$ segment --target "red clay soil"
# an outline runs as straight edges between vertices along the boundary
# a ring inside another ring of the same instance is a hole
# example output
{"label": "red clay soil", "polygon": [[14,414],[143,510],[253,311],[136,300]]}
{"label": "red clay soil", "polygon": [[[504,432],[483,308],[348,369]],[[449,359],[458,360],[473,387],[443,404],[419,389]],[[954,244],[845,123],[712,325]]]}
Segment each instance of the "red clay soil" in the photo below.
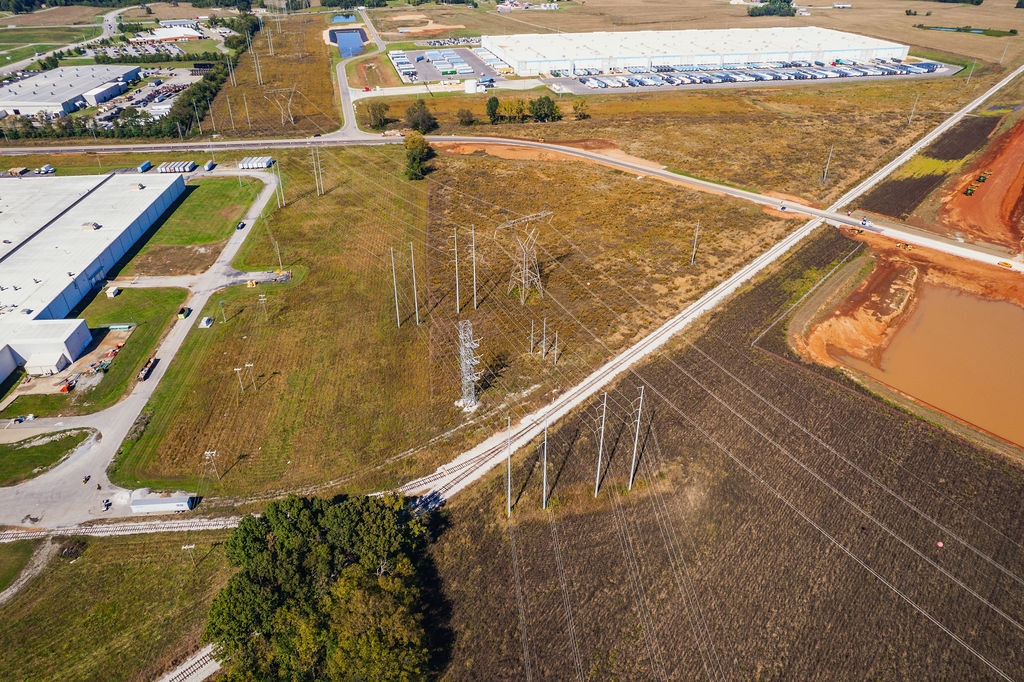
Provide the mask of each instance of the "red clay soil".
{"label": "red clay soil", "polygon": [[[984,153],[941,199],[942,207],[940,218],[946,228],[977,240],[1009,247],[1018,253],[1022,251],[1022,238],[1021,219],[1024,213],[1024,120],[994,141]],[[985,183],[980,183],[973,197],[964,195],[964,190],[988,169],[994,171]]]}
{"label": "red clay soil", "polygon": [[806,358],[827,366],[836,366],[842,356],[854,357],[877,366],[888,343],[913,309],[918,291],[923,284],[943,285],[987,300],[1011,302],[1024,307],[1024,290],[1018,273],[1002,270],[998,267],[961,259],[948,254],[918,247],[909,252],[898,249],[891,240],[865,234],[857,238],[866,242],[877,257],[876,265],[864,282],[831,313],[811,328],[805,338],[794,338],[793,343],[798,352]]}

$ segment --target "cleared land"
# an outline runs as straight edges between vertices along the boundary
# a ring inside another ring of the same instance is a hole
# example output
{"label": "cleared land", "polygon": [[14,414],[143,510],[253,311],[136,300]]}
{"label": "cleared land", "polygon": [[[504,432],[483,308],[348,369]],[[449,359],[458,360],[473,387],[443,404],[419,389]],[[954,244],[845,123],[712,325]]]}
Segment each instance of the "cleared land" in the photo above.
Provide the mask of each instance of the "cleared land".
{"label": "cleared land", "polygon": [[403,85],[391,62],[385,54],[378,54],[366,59],[352,62],[346,65],[346,73],[350,87],[359,88],[393,87]]}
{"label": "cleared land", "polygon": [[[281,33],[277,31],[277,21],[265,21],[264,29],[254,37],[253,49],[244,54],[236,70],[237,87],[225,83],[213,103],[212,120],[210,113],[203,119],[203,129],[209,133],[215,123],[219,133],[225,136],[244,138],[267,136],[279,137],[326,133],[339,128],[340,122],[339,111],[331,69],[332,53],[338,51],[325,43],[322,34],[328,27],[327,19],[320,15],[293,15],[281,21]],[[257,84],[253,52],[257,53],[263,76],[263,85]],[[269,55],[269,40],[273,40],[274,56]]]}
{"label": "cleared land", "polygon": [[[709,92],[639,94],[628,97],[604,95],[587,96],[590,119],[573,121],[571,97],[556,99],[566,118],[556,123],[488,124],[485,109],[486,96],[450,96],[427,98],[428,107],[436,113],[443,134],[477,134],[571,142],[591,148],[616,147],[627,153],[705,178],[761,190],[798,195],[823,205],[841,195],[842,191],[926,132],[972,96],[976,80],[966,91],[960,77],[936,81],[818,85]],[[405,109],[415,98],[385,98],[391,107],[392,128],[401,127]],[[458,125],[456,111],[468,107],[480,123],[470,127]],[[827,186],[820,181],[832,144],[834,148]],[[520,95],[501,93],[498,100],[535,97],[545,93],[533,92]],[[920,98],[912,123],[906,124],[918,94]]]}
{"label": "cleared land", "polygon": [[[711,4],[704,0],[588,0],[584,2],[559,3],[558,11],[516,11],[499,15],[490,4],[476,9],[458,6],[423,5],[369,10],[371,18],[387,40],[456,37],[469,35],[522,33],[656,30],[814,25],[875,36],[925,49],[940,50],[992,62],[998,62],[1008,41],[1007,59],[1014,62],[1024,55],[1024,47],[1017,45],[1013,38],[917,29],[914,24],[987,27],[996,29],[1024,31],[1024,17],[1010,5],[984,5],[948,4],[914,0],[894,4],[879,0],[864,0],[847,9],[813,7],[808,17],[748,17],[744,5]],[[419,34],[398,34],[396,29],[426,26],[431,20],[434,24],[466,27]],[[916,11],[919,15],[906,15],[907,10]]]}
{"label": "cleared land", "polygon": [[119,273],[126,276],[139,275],[174,275],[198,273],[209,268],[234,230],[237,223],[257,196],[261,183],[243,178],[241,186],[236,178],[203,178],[186,186],[186,193],[165,217],[163,221],[154,226],[151,236],[142,238],[140,242],[144,244]]}
{"label": "cleared land", "polygon": [[195,7],[190,3],[183,2],[172,4],[168,2],[145,3],[152,13],[148,14],[143,8],[132,8],[121,14],[126,20],[135,19],[155,20],[164,19],[193,19],[197,16],[231,16],[236,14],[228,10],[212,7]]}
{"label": "cleared land", "polygon": [[[528,353],[530,326],[533,322],[539,350],[544,318],[548,318],[548,348],[559,330],[559,366],[587,368],[652,328],[660,320],[784,234],[791,226],[747,205],[637,179],[632,176],[578,163],[509,162],[483,157],[439,157],[429,183],[412,185],[401,179],[401,149],[323,150],[327,196],[317,201],[302,151],[284,159],[287,205],[267,222],[296,281],[286,286],[224,292],[228,323],[191,336],[144,414],[142,436],[128,443],[112,475],[126,485],[197,486],[205,474],[201,452],[216,448],[226,473],[213,492],[236,495],[312,485],[331,479],[356,491],[391,485],[436,464],[503,419],[505,400],[537,404],[561,384],[548,376],[550,362]],[[547,296],[532,295],[525,307],[507,290],[515,241],[509,232],[494,233],[497,224],[521,211],[554,209],[552,225],[541,225],[538,255]],[[470,423],[453,405],[459,394],[455,322],[468,317],[482,341],[481,409]],[[655,311],[637,310],[616,292],[607,291],[610,308],[595,310],[584,303],[588,286],[602,292],[608,272],[631,278]],[[262,223],[241,253],[237,268],[266,268],[277,261]],[[460,244],[460,313],[456,309],[450,234],[457,224]],[[469,250],[472,224],[477,230],[479,309],[472,309],[472,266]],[[409,251],[410,240],[415,246],[421,326],[415,327]],[[390,267],[390,247],[395,249],[402,327],[396,330]],[[697,265],[688,265],[697,215],[704,220]],[[241,395],[233,367],[254,364],[254,374]],[[600,343],[581,331],[575,318],[602,330]],[[259,292],[268,295],[266,318],[255,298]],[[619,198],[633,196],[635,204],[622,213]],[[426,448],[428,438],[459,428]],[[612,311],[628,312],[626,323],[612,318]],[[220,317],[216,300],[204,314]]]}
{"label": "cleared land", "polygon": [[[534,676],[564,680],[571,677],[690,679],[721,671],[726,678],[808,678],[827,670],[838,678],[967,678],[992,676],[992,671],[914,607],[922,609],[1010,676],[1019,669],[1022,607],[1023,531],[1014,511],[1024,491],[1024,474],[986,453],[871,398],[838,372],[805,366],[787,350],[782,322],[752,348],[750,343],[784,311],[809,271],[823,272],[857,245],[833,231],[824,231],[692,334],[610,390],[600,495],[593,499],[600,404],[593,404],[549,435],[548,481],[553,497],[551,514],[540,512],[540,452],[531,451],[513,461],[514,542],[504,515],[504,471],[447,507],[448,529],[432,549],[451,609],[452,657],[445,674],[457,680],[524,676],[528,664]],[[647,387],[638,485],[626,494],[638,386]],[[888,581],[906,597],[904,601],[881,582]]]}
{"label": "cleared land", "polygon": [[[0,608],[0,615],[5,625],[0,631],[0,662],[7,678],[24,680],[73,679],[152,680],[196,648],[209,603],[230,575],[221,543],[226,536],[222,531],[184,534],[148,535],[125,538],[60,539],[63,551],[11,601]],[[194,543],[195,569],[180,546]]]}
{"label": "cleared land", "polygon": [[0,545],[0,592],[7,588],[17,577],[27,563],[35,548],[37,542],[29,540],[22,540]]}
{"label": "cleared land", "polygon": [[[13,417],[23,414],[33,413],[39,416],[85,414],[108,407],[119,400],[135,380],[138,371],[148,358],[186,296],[185,289],[125,289],[116,297],[111,299],[99,292],[77,316],[84,318],[92,329],[115,324],[132,324],[136,326],[128,341],[115,358],[101,380],[94,387],[66,393],[20,395],[1,413],[0,417]],[[45,377],[34,380],[46,381]]]}
{"label": "cleared land", "polygon": [[14,485],[48,469],[74,450],[89,434],[87,430],[61,432],[28,438],[14,443],[0,444],[0,486],[9,486]]}
{"label": "cleared land", "polygon": [[[0,21],[1,26],[54,26],[76,24],[99,24],[107,10],[95,7],[75,5],[71,6],[61,6],[35,12],[4,17]],[[0,30],[0,37],[6,33]]]}

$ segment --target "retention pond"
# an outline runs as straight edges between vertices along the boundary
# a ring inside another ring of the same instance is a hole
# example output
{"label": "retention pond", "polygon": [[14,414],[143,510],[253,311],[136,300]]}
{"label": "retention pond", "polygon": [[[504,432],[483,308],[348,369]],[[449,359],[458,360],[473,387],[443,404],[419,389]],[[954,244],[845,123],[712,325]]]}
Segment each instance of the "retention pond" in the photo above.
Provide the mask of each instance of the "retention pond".
{"label": "retention pond", "polygon": [[941,286],[926,285],[920,290],[918,302],[907,320],[896,332],[881,358],[880,368],[866,362],[847,357],[836,357],[845,364],[899,391],[1011,442],[1024,446],[1024,421],[1021,410],[1024,405],[1024,365],[1017,356],[1024,345],[1024,309],[1011,303],[988,301]]}

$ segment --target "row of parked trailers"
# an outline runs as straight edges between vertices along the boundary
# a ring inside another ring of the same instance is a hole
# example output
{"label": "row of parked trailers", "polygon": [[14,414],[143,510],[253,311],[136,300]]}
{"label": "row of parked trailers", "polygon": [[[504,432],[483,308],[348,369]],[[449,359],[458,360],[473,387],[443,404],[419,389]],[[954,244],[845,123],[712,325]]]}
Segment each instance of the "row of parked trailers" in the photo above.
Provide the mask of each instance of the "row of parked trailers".
{"label": "row of parked trailers", "polygon": [[270,167],[273,165],[274,161],[273,157],[266,156],[264,157],[244,157],[238,164],[238,169],[265,169]]}
{"label": "row of parked trailers", "polygon": [[941,66],[933,63],[907,64],[898,63],[882,64],[819,65],[796,68],[788,66],[775,69],[761,67],[756,70],[735,70],[709,71],[699,70],[695,67],[658,67],[656,73],[634,67],[626,70],[633,76],[578,77],[579,82],[591,88],[605,88],[722,83],[727,82],[750,82],[780,80],[796,80],[933,73]]}
{"label": "row of parked trailers", "polygon": [[181,161],[177,162],[165,162],[156,167],[157,173],[186,173],[195,170],[196,164],[192,161]]}

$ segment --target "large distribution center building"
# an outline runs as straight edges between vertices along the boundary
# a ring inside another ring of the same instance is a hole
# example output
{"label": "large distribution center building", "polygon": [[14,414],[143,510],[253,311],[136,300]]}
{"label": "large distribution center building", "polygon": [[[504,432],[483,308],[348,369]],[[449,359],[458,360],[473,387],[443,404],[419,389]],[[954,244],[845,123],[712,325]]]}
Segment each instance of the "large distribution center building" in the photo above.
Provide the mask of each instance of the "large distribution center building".
{"label": "large distribution center building", "polygon": [[59,67],[0,87],[0,109],[19,115],[52,114],[66,114],[76,110],[80,102],[94,104],[121,92],[124,84],[138,78],[141,66],[97,65],[93,66]]}
{"label": "large distribution center building", "polygon": [[906,59],[908,46],[865,36],[816,27],[785,27],[740,29],[533,34],[482,37],[481,45],[511,66],[518,75],[531,76],[558,70],[593,68],[604,72],[632,67],[652,68],[658,66],[699,66],[719,68],[727,64],[765,64],[798,60],[832,62],[839,59],[866,61],[874,59]]}
{"label": "large distribution center building", "polygon": [[0,180],[0,371],[0,382],[21,365],[31,374],[55,374],[79,357],[92,338],[83,319],[64,319],[83,298],[105,279],[107,272],[185,191],[182,175],[141,176],[133,174],[115,174],[103,176],[33,177]]}

